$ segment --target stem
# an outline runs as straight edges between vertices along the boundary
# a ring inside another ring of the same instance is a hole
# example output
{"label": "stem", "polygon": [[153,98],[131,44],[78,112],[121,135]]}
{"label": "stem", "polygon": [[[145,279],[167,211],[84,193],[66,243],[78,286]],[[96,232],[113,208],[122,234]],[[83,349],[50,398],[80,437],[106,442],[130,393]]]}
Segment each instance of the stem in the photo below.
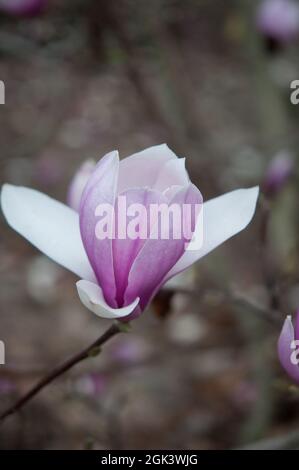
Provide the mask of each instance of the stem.
{"label": "stem", "polygon": [[[223,299],[226,299],[241,307],[247,308],[254,314],[272,324],[280,328],[283,321],[285,317],[284,313],[276,309],[272,308],[268,308],[253,301],[245,295],[237,293],[232,290],[228,289],[222,289]],[[174,288],[166,286],[162,290],[171,293],[179,293],[196,298],[200,298],[201,294],[198,290],[194,290],[189,288],[184,288],[178,287]],[[206,291],[212,294],[215,290],[210,291]]]}
{"label": "stem", "polygon": [[44,377],[12,406],[5,411],[0,416],[0,421],[3,421],[7,417],[19,410],[49,384],[57,378],[85,359],[97,355],[100,351],[100,347],[116,335],[124,330],[123,326],[120,322],[115,322],[94,342],[89,346],[85,348],[80,352],[76,354],[66,361],[52,370],[49,374]]}

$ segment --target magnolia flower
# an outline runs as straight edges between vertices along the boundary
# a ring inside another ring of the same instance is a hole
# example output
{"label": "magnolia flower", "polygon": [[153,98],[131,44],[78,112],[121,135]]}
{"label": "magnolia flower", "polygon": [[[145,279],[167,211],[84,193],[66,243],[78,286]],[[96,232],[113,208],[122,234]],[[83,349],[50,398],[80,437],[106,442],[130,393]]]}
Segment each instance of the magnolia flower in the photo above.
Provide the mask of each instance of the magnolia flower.
{"label": "magnolia flower", "polygon": [[296,314],[295,329],[294,329],[291,316],[287,316],[285,321],[279,338],[278,345],[278,353],[280,362],[283,367],[289,376],[299,384],[299,317],[299,309]]}
{"label": "magnolia flower", "polygon": [[266,173],[265,179],[263,185],[263,189],[265,193],[269,196],[275,196],[285,185],[288,181],[293,172],[294,168],[294,163],[289,153],[285,152],[279,152],[271,161]]}
{"label": "magnolia flower", "polygon": [[281,43],[286,43],[295,39],[299,32],[299,7],[298,3],[292,0],[264,0],[260,5],[257,14],[257,26],[263,35],[269,38],[277,41]]}
{"label": "magnolia flower", "polygon": [[142,204],[147,210],[150,205],[158,203],[170,204],[174,202],[180,207],[186,204],[194,206],[202,203],[201,193],[190,181],[185,168],[185,159],[179,158],[164,144],[150,148],[119,161],[118,151],[114,151],[104,156],[97,164],[87,181],[81,199],[79,213],[67,206],[33,189],[8,185],[3,186],[1,197],[2,210],[10,226],[23,236],[50,258],[76,274],[81,278],[76,284],[80,299],[87,308],[99,316],[106,318],[122,318],[126,321],[137,317],[146,307],[162,285],[225,241],[245,228],[251,220],[255,210],[258,193],[258,188],[236,190],[211,200],[203,204],[203,225],[201,217],[193,221],[194,236],[203,231],[203,242],[197,249],[189,250],[189,246],[184,237],[165,239],[149,237],[145,239],[122,239],[110,237],[97,238],[97,208],[102,204],[110,204],[113,208],[123,194],[130,202]]}
{"label": "magnolia flower", "polygon": [[46,4],[47,0],[0,0],[0,9],[5,12],[13,15],[28,16],[34,15],[40,13]]}

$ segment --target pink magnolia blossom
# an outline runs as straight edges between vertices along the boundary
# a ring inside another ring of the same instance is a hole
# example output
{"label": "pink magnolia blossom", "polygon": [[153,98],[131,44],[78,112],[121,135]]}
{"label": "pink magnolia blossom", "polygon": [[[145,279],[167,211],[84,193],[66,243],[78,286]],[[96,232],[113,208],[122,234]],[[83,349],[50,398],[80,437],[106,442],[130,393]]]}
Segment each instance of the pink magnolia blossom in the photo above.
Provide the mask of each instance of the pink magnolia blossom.
{"label": "pink magnolia blossom", "polygon": [[299,383],[299,364],[298,366],[299,358],[298,350],[299,348],[299,309],[296,314],[295,325],[295,329],[293,325],[291,316],[287,316],[282,329],[278,342],[278,354],[280,362],[282,366],[290,377],[296,382]]}
{"label": "pink magnolia blossom", "polygon": [[294,162],[292,158],[288,152],[279,152],[271,161],[267,170],[265,178],[263,185],[263,189],[265,193],[269,196],[274,196],[279,193],[288,181],[292,174],[294,170]]}
{"label": "pink magnolia blossom", "polygon": [[0,0],[0,10],[12,15],[27,16],[33,16],[40,13],[46,5],[47,0]]}
{"label": "pink magnolia blossom", "polygon": [[268,37],[281,43],[287,43],[295,39],[299,33],[299,6],[297,2],[293,0],[264,0],[259,6],[257,14],[257,26],[261,33]]}
{"label": "pink magnolia blossom", "polygon": [[107,385],[107,379],[103,374],[99,373],[89,373],[79,377],[75,383],[75,389],[81,394],[90,396],[95,397],[102,394],[105,389]]}
{"label": "pink magnolia blossom", "polygon": [[194,222],[194,234],[203,233],[203,243],[197,249],[189,250],[184,237],[167,239],[155,238],[139,239],[97,238],[95,234],[97,221],[96,211],[99,204],[109,203],[113,208],[121,195],[125,195],[130,202],[142,204],[146,209],[153,203],[163,203],[168,205],[174,201],[179,206],[186,204],[194,205],[201,204],[202,198],[198,189],[191,183],[185,167],[185,159],[179,158],[165,144],[146,149],[120,161],[117,151],[113,151],[102,158],[91,173],[84,188],[78,212],[71,208],[35,190],[6,184],[2,188],[1,199],[2,209],[9,225],[26,238],[45,254],[81,278],[77,283],[78,294],[83,304],[90,310],[99,316],[106,318],[122,318],[126,321],[137,317],[146,307],[162,285],[228,239],[242,230],[248,225],[254,215],[259,188],[241,189],[233,191],[211,200],[203,204],[203,223],[201,218]]}

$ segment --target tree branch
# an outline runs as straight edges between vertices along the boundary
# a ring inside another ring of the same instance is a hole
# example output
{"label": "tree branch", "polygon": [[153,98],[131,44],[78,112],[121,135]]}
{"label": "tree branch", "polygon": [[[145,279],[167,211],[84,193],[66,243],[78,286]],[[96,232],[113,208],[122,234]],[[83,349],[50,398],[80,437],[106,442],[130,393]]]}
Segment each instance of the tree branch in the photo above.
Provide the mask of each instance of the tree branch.
{"label": "tree branch", "polygon": [[19,410],[43,389],[57,378],[85,359],[97,355],[100,351],[100,347],[107,342],[113,337],[119,333],[125,331],[128,326],[127,324],[123,324],[119,322],[115,322],[94,342],[89,346],[84,349],[67,360],[59,366],[55,368],[24,395],[12,406],[10,407],[0,415],[0,421],[2,421]]}
{"label": "tree branch", "polygon": [[[285,314],[277,309],[272,308],[268,308],[264,306],[260,305],[246,296],[240,293],[235,292],[231,289],[225,289],[225,288],[219,291],[223,294],[223,298],[228,300],[240,307],[247,308],[259,317],[276,326],[281,327],[282,324],[285,318]],[[196,298],[200,298],[202,294],[197,290],[182,287],[176,287],[174,288],[166,286],[162,288],[165,292],[174,293],[179,293]]]}

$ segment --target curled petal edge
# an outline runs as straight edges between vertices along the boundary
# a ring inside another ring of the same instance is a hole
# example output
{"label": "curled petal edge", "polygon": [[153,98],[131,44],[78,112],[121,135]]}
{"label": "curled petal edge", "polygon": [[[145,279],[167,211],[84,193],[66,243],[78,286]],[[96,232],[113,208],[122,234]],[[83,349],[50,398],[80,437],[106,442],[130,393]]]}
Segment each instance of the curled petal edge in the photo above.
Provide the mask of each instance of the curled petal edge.
{"label": "curled petal edge", "polygon": [[121,308],[113,308],[108,305],[104,298],[102,290],[100,286],[92,282],[84,280],[81,280],[76,283],[79,297],[84,306],[98,316],[103,318],[110,319],[114,319],[126,317],[132,313],[138,305],[140,300],[141,299],[137,298],[129,305]]}

